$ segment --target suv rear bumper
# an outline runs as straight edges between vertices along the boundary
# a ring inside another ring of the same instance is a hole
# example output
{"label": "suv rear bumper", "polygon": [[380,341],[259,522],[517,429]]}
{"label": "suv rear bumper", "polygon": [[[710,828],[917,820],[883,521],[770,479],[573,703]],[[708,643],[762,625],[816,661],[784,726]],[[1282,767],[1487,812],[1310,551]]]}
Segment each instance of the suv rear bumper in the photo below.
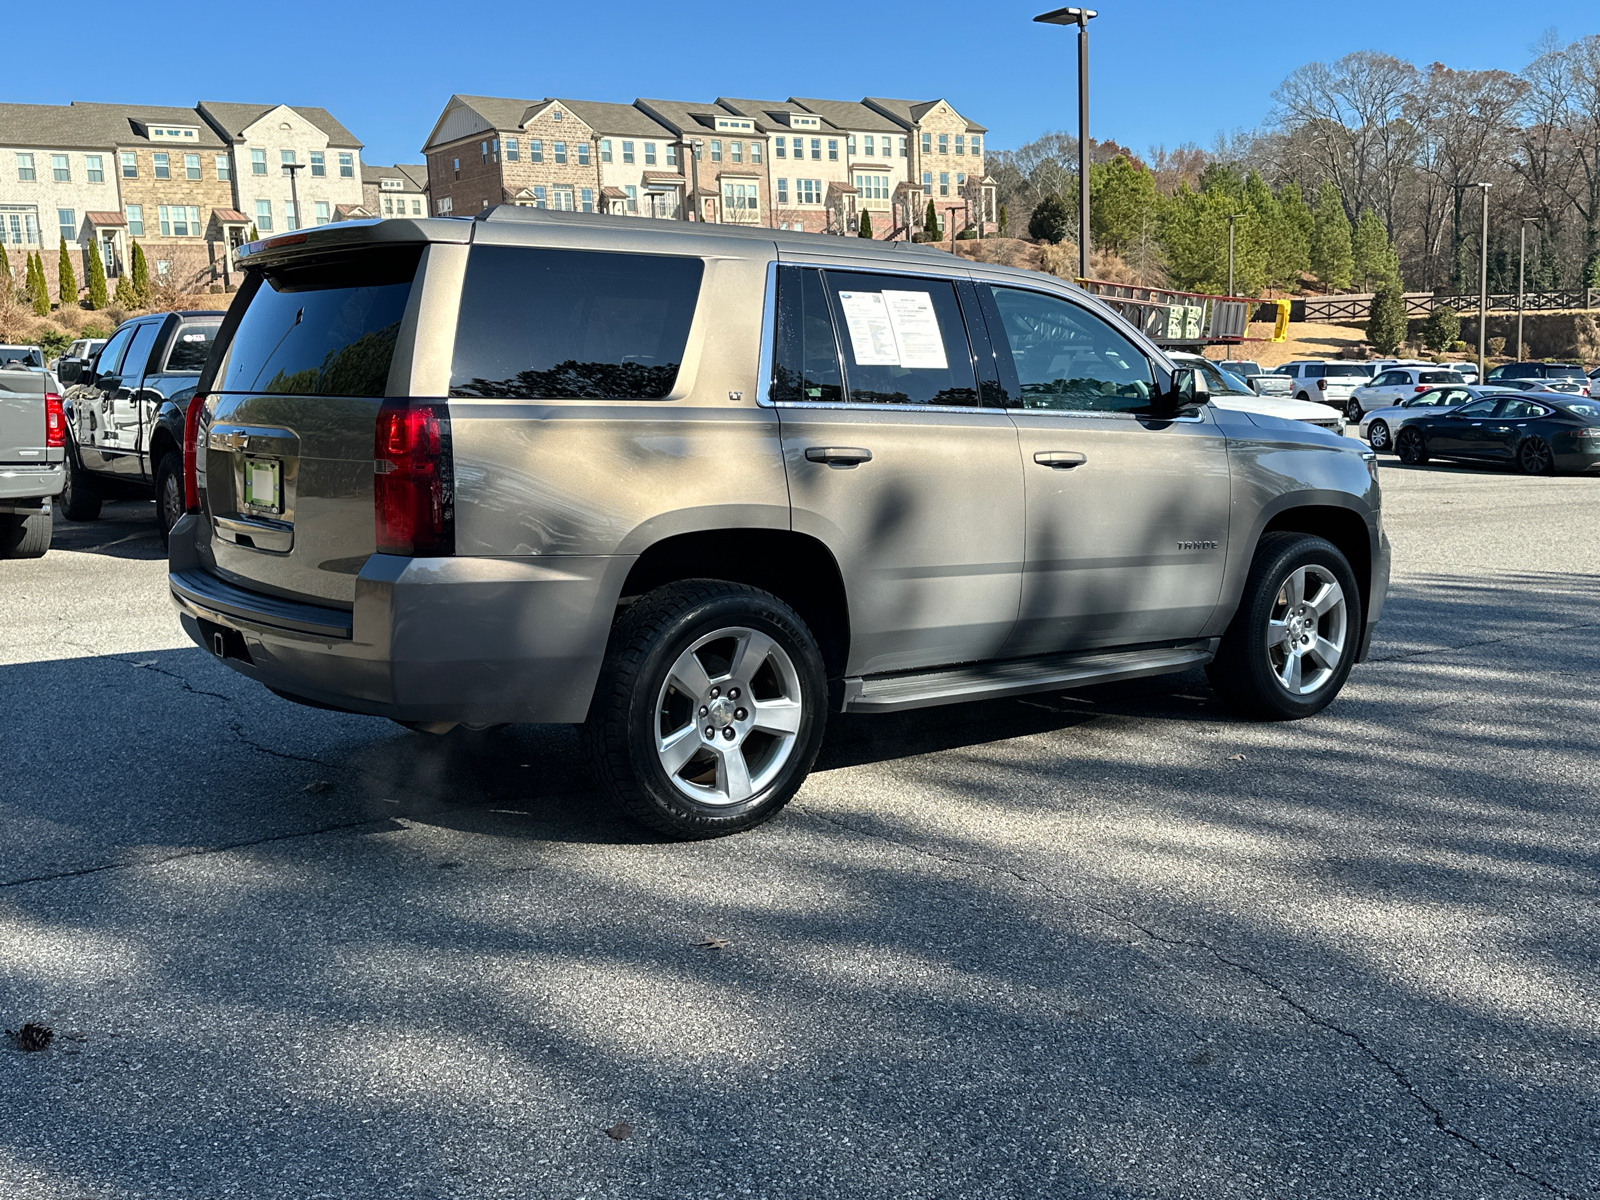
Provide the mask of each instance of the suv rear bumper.
{"label": "suv rear bumper", "polygon": [[190,637],[235,670],[281,693],[331,708],[415,722],[511,723],[576,722],[584,720],[605,651],[616,602],[633,557],[423,558],[371,555],[357,578],[355,604],[349,609],[284,600],[231,584],[205,570],[196,552],[193,514],[176,524],[170,537],[169,584],[182,625]]}

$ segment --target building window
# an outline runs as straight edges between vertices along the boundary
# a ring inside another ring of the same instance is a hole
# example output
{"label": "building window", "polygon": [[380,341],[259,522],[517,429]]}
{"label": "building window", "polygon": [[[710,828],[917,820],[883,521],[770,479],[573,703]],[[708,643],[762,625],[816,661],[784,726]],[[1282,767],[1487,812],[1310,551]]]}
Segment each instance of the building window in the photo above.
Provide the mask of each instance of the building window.
{"label": "building window", "polygon": [[199,154],[186,154],[184,158],[186,179],[197,181],[201,179],[201,162]]}
{"label": "building window", "polygon": [[154,175],[156,179],[170,179],[170,172],[169,154],[164,152],[153,153]]}
{"label": "building window", "polygon": [[875,155],[875,140],[874,135],[868,134],[863,136],[865,156],[870,159]]}
{"label": "building window", "polygon": [[710,160],[713,162],[722,162],[722,143],[720,139],[712,139],[710,143]]}
{"label": "building window", "polygon": [[861,198],[867,200],[889,200],[889,177],[882,175],[870,175],[856,174],[855,179],[855,185]]}
{"label": "building window", "polygon": [[267,175],[266,154],[265,149],[251,149],[251,157],[252,175],[263,176]]}
{"label": "building window", "polygon": [[828,139],[828,157],[830,161],[838,161],[838,139]]}
{"label": "building window", "polygon": [[56,182],[70,182],[71,178],[69,159],[67,154],[51,154],[53,179]]}
{"label": "building window", "polygon": [[123,178],[138,178],[137,157],[135,152],[120,152],[121,173]]}
{"label": "building window", "polygon": [[644,164],[650,166],[655,166],[657,162],[657,144],[653,142],[646,142],[643,147],[644,159]]}
{"label": "building window", "polygon": [[960,187],[965,183],[966,176],[963,172],[956,175],[956,183],[959,191]]}
{"label": "building window", "polygon": [[925,195],[932,196],[932,174],[929,172],[924,172],[922,176],[922,190]]}
{"label": "building window", "polygon": [[460,162],[459,158],[452,158],[453,168],[453,175],[455,180],[460,180]]}
{"label": "building window", "polygon": [[847,155],[853,159],[857,154],[857,140],[855,135],[848,135],[846,141]]}
{"label": "building window", "polygon": [[796,203],[819,205],[823,203],[823,186],[821,180],[809,179],[796,179]]}
{"label": "building window", "polygon": [[593,189],[586,187],[581,189],[580,197],[581,211],[588,213],[594,212],[594,202]]}
{"label": "building window", "polygon": [[735,141],[729,143],[730,161],[734,163],[742,163],[743,143]]}
{"label": "building window", "polygon": [[775,139],[775,147],[774,152],[776,157],[780,159],[787,157],[786,137],[778,135]]}
{"label": "building window", "polygon": [[972,135],[971,140],[971,154],[974,156],[980,156],[982,152],[981,135]]}
{"label": "building window", "polygon": [[480,142],[480,154],[482,163],[486,165],[489,161],[489,144],[486,142]]}
{"label": "building window", "polygon": [[921,136],[921,151],[923,155],[931,155],[932,151],[932,135],[924,132]]}
{"label": "building window", "polygon": [[668,143],[665,148],[665,162],[666,166],[675,168],[679,165],[678,148],[676,144]]}
{"label": "building window", "polygon": [[537,163],[543,163],[543,142],[539,139],[532,139],[529,143],[529,154],[530,162]]}
{"label": "building window", "polygon": [[613,154],[611,139],[601,139],[600,144],[600,156],[601,162],[609,164],[613,161],[612,154]]}
{"label": "building window", "polygon": [[295,230],[300,228],[300,224],[294,202],[292,201],[284,201],[285,226],[287,230]]}
{"label": "building window", "polygon": [[450,197],[444,197],[437,200],[436,204],[438,216],[447,216],[451,214],[453,210],[453,199]]}
{"label": "building window", "polygon": [[284,165],[292,165],[297,162],[296,153],[293,149],[280,150],[280,162]]}
{"label": "building window", "polygon": [[532,189],[534,196],[534,206],[538,208],[547,208],[547,189],[543,186],[536,186]]}
{"label": "building window", "polygon": [[903,158],[908,157],[908,151],[907,138],[903,136],[898,138],[898,148],[899,156]]}
{"label": "building window", "polygon": [[567,161],[566,143],[558,141],[553,143],[553,160],[555,164],[564,165]]}
{"label": "building window", "polygon": [[638,213],[637,187],[633,185],[626,185],[623,189],[627,197],[626,204],[626,211],[629,213]]}
{"label": "building window", "polygon": [[412,215],[422,216],[422,206],[420,198],[413,198],[411,202],[411,209]]}
{"label": "building window", "polygon": [[383,197],[383,211],[385,215],[393,215],[393,199],[390,197]]}
{"label": "building window", "polygon": [[258,232],[267,232],[273,230],[273,221],[269,200],[257,200],[256,205],[256,224]]}
{"label": "building window", "polygon": [[86,172],[88,183],[100,183],[104,181],[103,157],[99,155],[86,155]]}
{"label": "building window", "polygon": [[519,140],[516,138],[507,138],[504,142],[506,160],[512,162],[520,161],[520,151]]}
{"label": "building window", "polygon": [[961,134],[957,134],[954,139],[955,147],[955,154],[961,156],[965,156],[965,136]]}
{"label": "building window", "polygon": [[[941,172],[939,176],[940,188],[939,192],[940,196],[949,196],[949,173]],[[1092,187],[1092,176],[1091,178],[1091,189]]]}
{"label": "building window", "polygon": [[635,155],[634,142],[625,140],[622,143],[622,162],[625,164],[631,164],[635,162]]}
{"label": "building window", "polygon": [[946,157],[949,153],[949,135],[944,133],[938,135],[939,154]]}
{"label": "building window", "polygon": [[558,109],[552,111],[552,120],[558,122],[563,120],[563,112]]}
{"label": "building window", "polygon": [[202,230],[199,221],[199,207],[171,206],[160,206],[158,210],[159,228],[163,237],[178,237],[201,236]]}
{"label": "building window", "polygon": [[231,181],[231,164],[227,155],[216,155],[214,159],[217,181]]}
{"label": "building window", "polygon": [[74,210],[69,208],[58,209],[58,223],[60,227],[60,236],[63,241],[76,241],[77,227]]}
{"label": "building window", "polygon": [[339,154],[340,177],[345,178],[353,178],[354,173],[353,166],[353,152],[347,153],[343,152]]}
{"label": "building window", "polygon": [[777,188],[776,202],[780,205],[787,205],[789,201],[788,192],[788,181],[784,178],[778,178],[776,182]]}
{"label": "building window", "polygon": [[810,143],[811,157],[814,160],[821,160],[821,139],[813,138]]}
{"label": "building window", "polygon": [[552,189],[552,207],[559,211],[574,211],[574,193],[571,186],[557,186]]}
{"label": "building window", "polygon": [[315,214],[316,224],[321,225],[327,224],[331,222],[331,218],[329,202],[323,201],[317,201],[314,208]]}
{"label": "building window", "polygon": [[324,177],[326,173],[324,152],[312,151],[310,155],[310,174],[315,177]]}
{"label": "building window", "polygon": [[762,144],[758,141],[752,141],[750,144],[750,160],[752,164],[762,164]]}
{"label": "building window", "polygon": [[591,155],[590,144],[586,141],[577,144],[576,148],[578,164],[586,166],[590,164]]}
{"label": "building window", "polygon": [[126,215],[130,237],[136,238],[144,236],[144,228],[142,214],[142,205],[132,204],[126,206]]}
{"label": "building window", "polygon": [[17,152],[16,157],[19,181],[34,181],[36,177],[35,173],[34,156],[30,153]]}

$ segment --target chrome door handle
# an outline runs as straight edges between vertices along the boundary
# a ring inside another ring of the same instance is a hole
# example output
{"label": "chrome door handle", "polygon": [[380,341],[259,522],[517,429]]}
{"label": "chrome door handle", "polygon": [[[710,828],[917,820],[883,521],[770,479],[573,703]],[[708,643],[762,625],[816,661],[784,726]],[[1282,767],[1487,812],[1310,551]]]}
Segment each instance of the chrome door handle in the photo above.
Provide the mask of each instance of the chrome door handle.
{"label": "chrome door handle", "polygon": [[1057,451],[1037,452],[1032,456],[1035,463],[1047,466],[1056,470],[1064,470],[1073,468],[1086,463],[1086,455],[1079,452]]}
{"label": "chrome door handle", "polygon": [[869,449],[856,447],[807,447],[803,454],[808,461],[822,463],[832,466],[852,468],[872,459],[872,453]]}

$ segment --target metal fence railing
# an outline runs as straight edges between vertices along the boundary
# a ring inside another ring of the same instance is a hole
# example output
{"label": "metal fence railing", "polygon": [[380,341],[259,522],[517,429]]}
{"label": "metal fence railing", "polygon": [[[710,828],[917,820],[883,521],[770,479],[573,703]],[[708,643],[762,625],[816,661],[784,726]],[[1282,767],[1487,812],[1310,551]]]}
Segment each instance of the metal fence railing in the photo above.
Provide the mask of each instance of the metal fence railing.
{"label": "metal fence railing", "polygon": [[1195,293],[1080,278],[1078,284],[1106,303],[1153,341],[1162,346],[1225,344],[1246,340],[1251,314],[1260,302],[1244,298]]}
{"label": "metal fence railing", "polygon": [[[1291,301],[1291,321],[1330,322],[1365,321],[1370,315],[1374,293],[1359,293],[1297,298]],[[1527,292],[1523,297],[1522,310],[1527,312],[1600,309],[1600,288],[1544,292]],[[1446,305],[1460,312],[1475,312],[1480,304],[1478,295],[1437,295],[1430,292],[1404,293],[1406,315],[1411,318],[1427,317],[1437,306]],[[1518,311],[1518,296],[1514,293],[1488,296],[1489,312],[1502,313]]]}

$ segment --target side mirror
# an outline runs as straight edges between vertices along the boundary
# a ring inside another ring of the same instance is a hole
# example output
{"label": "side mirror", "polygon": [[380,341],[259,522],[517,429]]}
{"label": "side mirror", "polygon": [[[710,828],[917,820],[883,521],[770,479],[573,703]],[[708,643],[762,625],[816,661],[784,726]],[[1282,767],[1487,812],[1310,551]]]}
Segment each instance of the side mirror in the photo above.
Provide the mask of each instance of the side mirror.
{"label": "side mirror", "polygon": [[62,384],[73,384],[78,382],[81,365],[78,360],[63,358],[57,362],[56,374]]}
{"label": "side mirror", "polygon": [[1209,388],[1204,375],[1198,369],[1191,367],[1177,367],[1173,373],[1173,382],[1169,402],[1169,409],[1175,412],[1184,408],[1206,404],[1209,399]]}

